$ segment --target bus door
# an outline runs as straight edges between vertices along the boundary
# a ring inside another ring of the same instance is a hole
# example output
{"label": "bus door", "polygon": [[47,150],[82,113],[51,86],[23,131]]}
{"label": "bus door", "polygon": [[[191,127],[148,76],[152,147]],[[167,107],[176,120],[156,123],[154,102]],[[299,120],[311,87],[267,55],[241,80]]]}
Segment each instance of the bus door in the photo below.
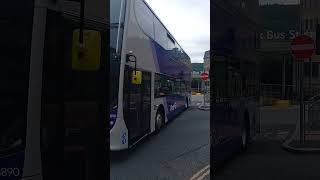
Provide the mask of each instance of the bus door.
{"label": "bus door", "polygon": [[142,76],[141,83],[137,84],[132,84],[132,77],[134,73],[134,69],[126,65],[125,71],[124,90],[124,118],[126,125],[128,129],[129,141],[129,145],[131,145],[141,138],[141,137],[150,132],[151,105],[151,73],[149,72],[142,71]]}
{"label": "bus door", "polygon": [[[64,176],[68,179],[77,179],[81,180],[91,176],[93,171],[98,172],[97,167],[91,162],[98,158],[103,159],[97,146],[100,142],[103,135],[100,134],[105,126],[103,120],[105,110],[104,107],[106,90],[105,85],[106,65],[104,64],[106,44],[105,43],[107,35],[106,30],[102,28],[106,24],[84,25],[83,40],[85,47],[85,54],[81,54],[79,48],[83,48],[79,44],[79,23],[74,16],[65,14],[52,10],[48,10],[44,48],[42,96],[42,112],[41,127],[43,174],[44,179],[57,179],[64,166]],[[96,167],[96,170],[88,169]],[[95,157],[100,153],[99,157]]]}

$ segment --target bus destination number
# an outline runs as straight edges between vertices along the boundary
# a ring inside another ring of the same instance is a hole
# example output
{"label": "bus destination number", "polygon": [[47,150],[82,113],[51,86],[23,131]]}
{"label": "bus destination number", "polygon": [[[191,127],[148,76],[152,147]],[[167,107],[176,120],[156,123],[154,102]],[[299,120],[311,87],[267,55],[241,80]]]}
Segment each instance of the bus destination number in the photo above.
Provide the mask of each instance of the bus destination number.
{"label": "bus destination number", "polygon": [[0,177],[6,177],[15,176],[19,176],[20,174],[20,169],[18,168],[0,168]]}

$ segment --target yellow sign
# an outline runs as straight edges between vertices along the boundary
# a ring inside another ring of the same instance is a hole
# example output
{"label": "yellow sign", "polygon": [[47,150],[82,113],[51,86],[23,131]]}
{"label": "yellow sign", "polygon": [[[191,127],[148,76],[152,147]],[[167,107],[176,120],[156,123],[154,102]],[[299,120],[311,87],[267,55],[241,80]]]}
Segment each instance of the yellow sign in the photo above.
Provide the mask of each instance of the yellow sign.
{"label": "yellow sign", "polygon": [[79,29],[75,29],[73,33],[72,54],[72,68],[73,70],[86,71],[98,71],[100,67],[101,44],[101,38],[100,33],[99,31],[89,30],[83,30],[83,41],[82,45],[79,41],[79,36],[80,34]]}
{"label": "yellow sign", "polygon": [[140,85],[142,81],[142,72],[140,71],[133,71],[132,74],[132,82],[131,80],[132,84]]}

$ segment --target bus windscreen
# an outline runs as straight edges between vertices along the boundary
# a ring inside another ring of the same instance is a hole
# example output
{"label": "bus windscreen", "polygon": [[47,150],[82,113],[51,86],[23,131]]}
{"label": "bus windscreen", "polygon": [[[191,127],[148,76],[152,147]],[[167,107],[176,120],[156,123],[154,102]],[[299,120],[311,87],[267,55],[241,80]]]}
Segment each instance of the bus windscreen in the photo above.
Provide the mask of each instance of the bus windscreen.
{"label": "bus windscreen", "polygon": [[111,90],[110,97],[111,101],[110,108],[111,108],[110,112],[113,112],[115,108],[116,109],[118,102],[119,81],[120,71],[121,50],[122,42],[123,29],[125,10],[125,0],[111,0],[110,5],[110,59],[110,80]]}

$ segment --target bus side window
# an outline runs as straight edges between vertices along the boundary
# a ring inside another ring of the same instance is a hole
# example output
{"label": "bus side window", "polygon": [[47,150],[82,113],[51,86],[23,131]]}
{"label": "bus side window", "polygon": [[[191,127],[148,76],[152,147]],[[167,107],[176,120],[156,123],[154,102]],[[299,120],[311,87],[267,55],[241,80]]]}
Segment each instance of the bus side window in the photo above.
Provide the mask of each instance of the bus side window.
{"label": "bus side window", "polygon": [[173,82],[174,87],[173,85],[174,89],[174,94],[179,95],[181,94],[181,89],[180,85],[181,85],[180,81],[177,80]]}
{"label": "bus side window", "polygon": [[154,25],[153,20],[154,22],[154,16],[153,14],[147,6],[143,1],[136,1],[135,7],[135,11],[137,18],[137,20],[139,25],[145,33],[153,39],[155,39],[154,36]]}
{"label": "bus side window", "polygon": [[160,97],[161,97],[161,93],[160,88],[161,88],[161,84],[160,77],[161,79],[160,75],[156,74],[155,75],[155,79],[154,88],[155,98]]}
{"label": "bus side window", "polygon": [[174,84],[175,86],[174,81],[171,80],[167,77],[163,75],[156,74],[155,91],[155,97],[161,97],[174,94],[175,93]]}
{"label": "bus side window", "polygon": [[167,79],[167,85],[165,89],[167,91],[166,95],[170,95],[174,94],[174,90],[175,92],[174,87],[174,81],[173,81],[169,79]]}
{"label": "bus side window", "polygon": [[181,81],[181,93],[184,94],[186,93],[186,88],[185,81]]}

